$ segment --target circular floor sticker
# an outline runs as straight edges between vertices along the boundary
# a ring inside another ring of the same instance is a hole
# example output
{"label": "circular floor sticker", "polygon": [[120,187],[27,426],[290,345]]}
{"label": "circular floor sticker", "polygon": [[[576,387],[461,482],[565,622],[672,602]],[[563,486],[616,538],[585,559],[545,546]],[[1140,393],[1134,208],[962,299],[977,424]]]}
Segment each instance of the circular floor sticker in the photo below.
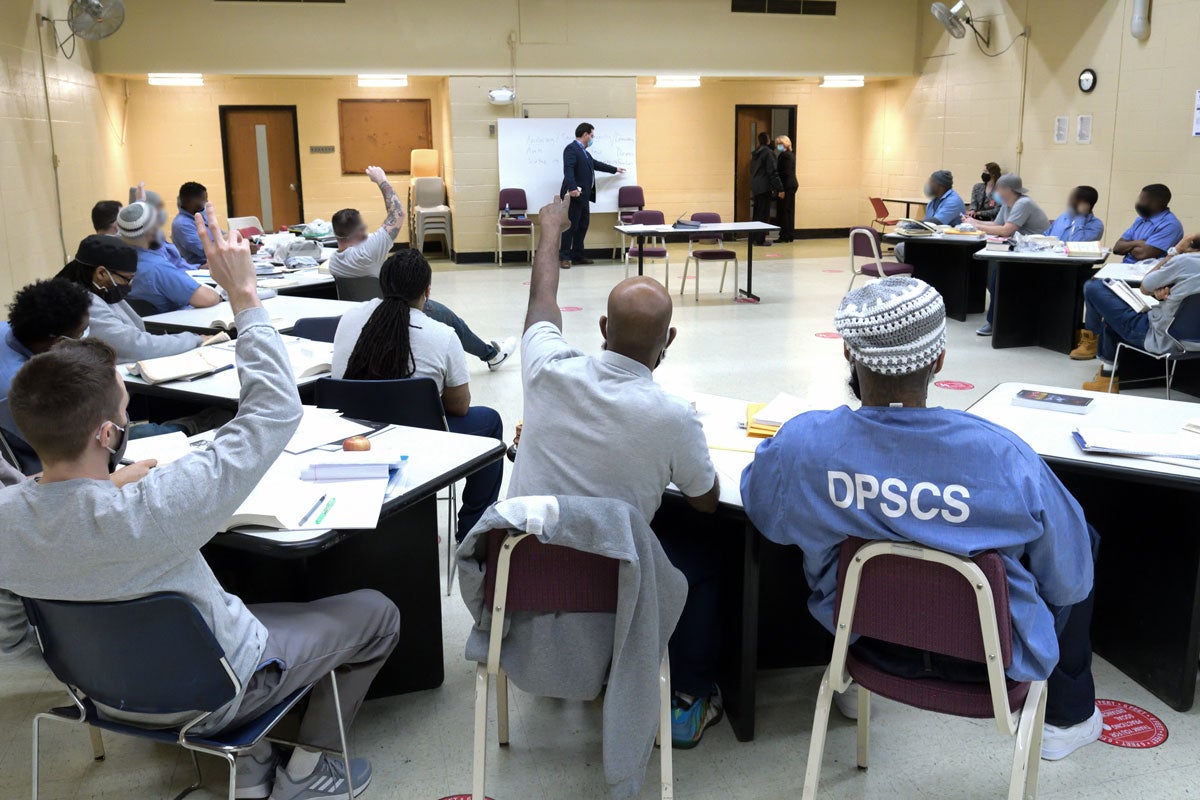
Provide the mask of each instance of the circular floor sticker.
{"label": "circular floor sticker", "polygon": [[[458,794],[444,797],[439,800],[472,800],[472,793],[467,793],[465,794]],[[494,800],[489,795],[486,800]]]}
{"label": "circular floor sticker", "polygon": [[937,381],[934,385],[939,388],[949,390],[954,390],[958,391],[965,390],[970,390],[975,388],[973,384],[967,382],[954,380],[944,380],[942,381]]}
{"label": "circular floor sticker", "polygon": [[819,332],[814,335],[818,338],[836,340],[842,338],[839,333],[833,332]]}
{"label": "circular floor sticker", "polygon": [[1110,745],[1126,748],[1145,749],[1157,747],[1166,741],[1169,734],[1166,726],[1159,718],[1142,708],[1123,702],[1105,699],[1097,699],[1096,704],[1103,714],[1103,729],[1100,736],[1100,741]]}
{"label": "circular floor sticker", "polygon": [[576,306],[562,306],[559,311],[566,312],[574,312],[583,311],[582,307]]}
{"label": "circular floor sticker", "polygon": [[766,253],[761,256],[762,258],[773,259],[782,258],[781,254],[775,253]]}
{"label": "circular floor sticker", "polygon": [[829,274],[843,274],[844,271],[839,269],[825,269],[821,272]]}

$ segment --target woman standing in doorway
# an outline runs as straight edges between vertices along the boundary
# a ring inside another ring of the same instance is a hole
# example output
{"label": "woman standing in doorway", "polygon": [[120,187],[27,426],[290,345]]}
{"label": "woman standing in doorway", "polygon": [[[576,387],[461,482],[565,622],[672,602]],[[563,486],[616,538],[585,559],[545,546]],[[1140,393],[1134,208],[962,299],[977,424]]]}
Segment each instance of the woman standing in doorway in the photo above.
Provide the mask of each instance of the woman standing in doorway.
{"label": "woman standing in doorway", "polygon": [[777,220],[780,229],[777,242],[785,243],[794,241],[795,202],[798,185],[796,173],[796,159],[790,138],[784,134],[775,139],[777,155],[777,171],[784,190],[778,193]]}
{"label": "woman standing in doorway", "polygon": [[984,171],[981,175],[981,182],[975,184],[972,189],[971,201],[965,216],[982,221],[993,221],[999,211],[1000,205],[996,202],[994,195],[996,182],[1002,173],[997,163],[989,161],[985,166]]}

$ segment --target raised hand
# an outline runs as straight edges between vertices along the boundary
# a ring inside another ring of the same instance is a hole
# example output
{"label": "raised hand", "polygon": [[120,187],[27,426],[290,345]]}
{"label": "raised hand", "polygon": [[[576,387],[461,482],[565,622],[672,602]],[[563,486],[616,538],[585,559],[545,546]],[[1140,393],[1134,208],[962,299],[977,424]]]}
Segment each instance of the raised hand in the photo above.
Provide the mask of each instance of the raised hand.
{"label": "raised hand", "polygon": [[[561,198],[557,198],[542,208],[538,214],[539,226],[543,235],[548,236],[559,236],[571,226],[567,213],[568,205]],[[572,192],[572,196],[577,196],[578,192]]]}
{"label": "raised hand", "polygon": [[369,179],[377,185],[381,185],[387,182],[386,174],[382,168],[377,166],[368,166],[366,169],[366,174]]}
{"label": "raised hand", "polygon": [[230,302],[235,313],[246,308],[260,305],[257,290],[257,278],[250,251],[249,242],[236,231],[230,231],[228,237],[220,230],[214,205],[210,202],[205,205],[207,225],[199,212],[194,217],[212,278],[228,293]]}

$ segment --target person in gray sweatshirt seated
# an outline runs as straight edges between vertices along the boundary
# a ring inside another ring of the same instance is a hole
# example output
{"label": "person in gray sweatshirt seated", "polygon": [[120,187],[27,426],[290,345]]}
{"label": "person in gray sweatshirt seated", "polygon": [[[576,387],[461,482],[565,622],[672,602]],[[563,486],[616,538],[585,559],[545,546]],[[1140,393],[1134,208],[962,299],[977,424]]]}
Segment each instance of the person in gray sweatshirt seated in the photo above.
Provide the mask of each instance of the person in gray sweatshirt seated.
{"label": "person in gray sweatshirt seated", "polygon": [[[0,651],[28,635],[27,628],[12,624],[14,596],[90,602],[122,600],[160,592],[176,592],[191,600],[211,628],[244,690],[193,730],[200,734],[235,728],[264,712],[299,687],[316,682],[336,668],[345,724],[355,716],[373,679],[397,643],[400,616],[392,601],[370,589],[307,602],[249,606],[223,590],[199,551],[257,485],[298,427],[302,410],[286,350],[258,298],[248,243],[235,232],[226,240],[209,205],[210,229],[200,232],[213,276],[227,290],[238,322],[237,357],[241,389],[238,415],[218,432],[210,448],[151,471],[139,481],[117,489],[109,477],[125,450],[128,396],[116,372],[113,350],[98,340],[68,341],[29,360],[14,379],[10,399],[13,415],[44,464],[44,476],[0,491],[0,590],[0,619],[10,623],[0,631]],[[322,680],[314,689],[299,725],[298,746],[283,767],[270,743],[264,742],[238,760],[237,797],[297,800],[346,796],[344,763],[321,752],[341,747],[330,682]],[[99,708],[105,717],[156,727],[169,727],[181,721]],[[370,783],[371,767],[366,760],[354,759],[350,770],[356,792]]]}

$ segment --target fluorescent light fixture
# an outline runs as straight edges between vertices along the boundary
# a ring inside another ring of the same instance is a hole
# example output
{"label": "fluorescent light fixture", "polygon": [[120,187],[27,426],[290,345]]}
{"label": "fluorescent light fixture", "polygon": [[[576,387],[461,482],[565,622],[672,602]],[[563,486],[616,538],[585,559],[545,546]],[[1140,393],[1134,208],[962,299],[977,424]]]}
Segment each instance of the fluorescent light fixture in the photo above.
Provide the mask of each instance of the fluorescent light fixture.
{"label": "fluorescent light fixture", "polygon": [[515,90],[507,86],[503,86],[490,90],[488,93],[489,102],[496,105],[505,105],[510,104],[515,101],[516,94]]}
{"label": "fluorescent light fixture", "polygon": [[863,75],[825,75],[819,85],[822,88],[859,88],[864,86],[865,79]]}
{"label": "fluorescent light fixture", "polygon": [[655,86],[662,88],[696,88],[701,86],[701,79],[699,75],[660,75],[655,77]]}
{"label": "fluorescent light fixture", "polygon": [[358,77],[358,86],[364,88],[395,88],[408,86],[408,75],[360,75]]}
{"label": "fluorescent light fixture", "polygon": [[162,86],[204,86],[203,75],[199,73],[149,73],[148,78],[149,85]]}

